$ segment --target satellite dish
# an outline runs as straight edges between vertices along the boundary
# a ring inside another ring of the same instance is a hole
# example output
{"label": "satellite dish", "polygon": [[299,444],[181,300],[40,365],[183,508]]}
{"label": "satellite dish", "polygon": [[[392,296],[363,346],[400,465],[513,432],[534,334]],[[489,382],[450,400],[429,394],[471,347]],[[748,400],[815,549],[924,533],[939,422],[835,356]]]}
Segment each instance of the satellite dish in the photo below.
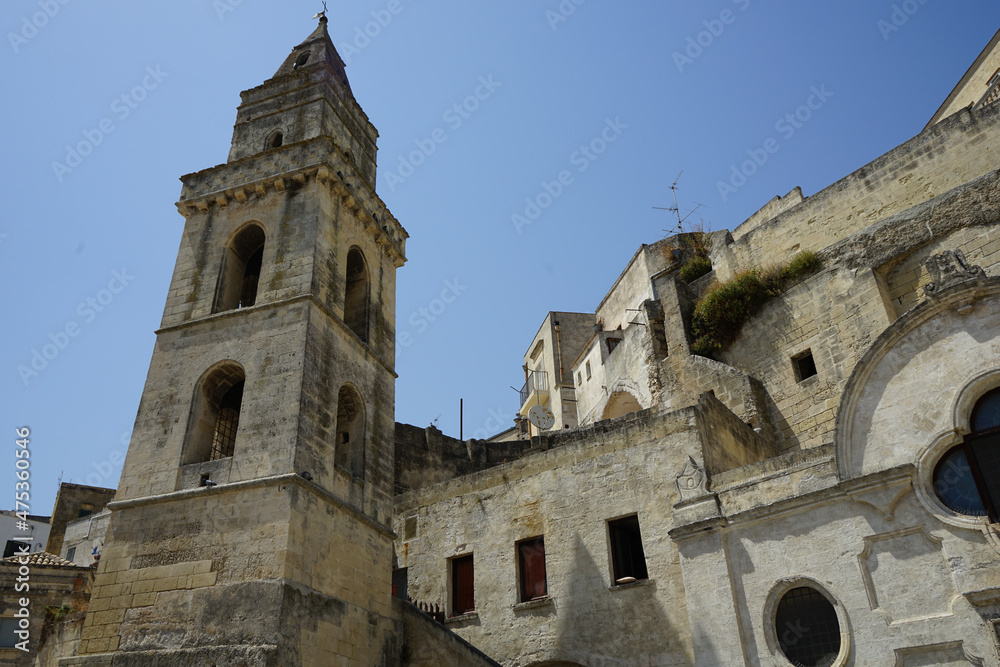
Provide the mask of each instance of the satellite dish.
{"label": "satellite dish", "polygon": [[528,413],[528,417],[531,424],[542,430],[550,429],[555,424],[555,418],[553,413],[548,407],[541,405],[531,407]]}

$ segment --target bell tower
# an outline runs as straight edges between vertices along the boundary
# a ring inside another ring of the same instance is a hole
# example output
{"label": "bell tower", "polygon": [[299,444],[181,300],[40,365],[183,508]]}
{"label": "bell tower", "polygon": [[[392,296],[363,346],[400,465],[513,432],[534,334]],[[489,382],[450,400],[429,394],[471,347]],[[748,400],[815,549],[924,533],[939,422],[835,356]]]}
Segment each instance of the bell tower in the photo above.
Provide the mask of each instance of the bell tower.
{"label": "bell tower", "polygon": [[375,192],[377,131],[356,101],[322,15],[316,30],[295,48],[270,80],[242,94],[227,163],[185,176],[178,209],[187,220],[107,535],[78,657],[64,660],[63,665],[380,665],[396,663],[401,631],[391,605],[392,532],[389,528],[393,487],[395,273],[405,263],[405,231]]}

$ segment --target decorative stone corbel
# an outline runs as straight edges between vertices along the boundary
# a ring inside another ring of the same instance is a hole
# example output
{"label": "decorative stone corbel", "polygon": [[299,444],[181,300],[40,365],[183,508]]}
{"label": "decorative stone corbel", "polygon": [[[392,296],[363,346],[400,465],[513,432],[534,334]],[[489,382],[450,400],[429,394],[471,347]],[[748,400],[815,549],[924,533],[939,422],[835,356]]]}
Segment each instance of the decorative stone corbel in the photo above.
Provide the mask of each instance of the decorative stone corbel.
{"label": "decorative stone corbel", "polygon": [[984,282],[987,276],[981,267],[977,265],[970,265],[961,250],[955,249],[940,253],[929,258],[925,263],[931,277],[931,283],[924,287],[925,295],[930,298],[934,298],[947,288],[959,283],[969,281]]}
{"label": "decorative stone corbel", "polygon": [[681,472],[676,479],[676,482],[681,502],[684,502],[709,495],[707,484],[707,475],[704,469],[700,467],[693,458],[689,457]]}

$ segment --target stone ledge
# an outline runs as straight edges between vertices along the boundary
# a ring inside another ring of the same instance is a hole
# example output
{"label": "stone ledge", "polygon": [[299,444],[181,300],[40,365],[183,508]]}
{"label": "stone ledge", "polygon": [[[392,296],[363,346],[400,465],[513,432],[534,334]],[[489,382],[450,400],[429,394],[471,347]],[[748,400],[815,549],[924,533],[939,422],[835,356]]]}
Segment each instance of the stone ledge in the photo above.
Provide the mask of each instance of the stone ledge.
{"label": "stone ledge", "polygon": [[649,578],[647,579],[637,580],[633,582],[618,584],[617,583],[609,587],[608,591],[618,591],[648,586],[655,586],[657,580]]}
{"label": "stone ledge", "polygon": [[515,613],[553,605],[554,605],[554,598],[548,597],[540,599],[516,603],[511,607]]}
{"label": "stone ledge", "polygon": [[473,621],[478,621],[479,616],[477,611],[474,610],[460,615],[445,618],[445,625],[454,624],[458,624]]}

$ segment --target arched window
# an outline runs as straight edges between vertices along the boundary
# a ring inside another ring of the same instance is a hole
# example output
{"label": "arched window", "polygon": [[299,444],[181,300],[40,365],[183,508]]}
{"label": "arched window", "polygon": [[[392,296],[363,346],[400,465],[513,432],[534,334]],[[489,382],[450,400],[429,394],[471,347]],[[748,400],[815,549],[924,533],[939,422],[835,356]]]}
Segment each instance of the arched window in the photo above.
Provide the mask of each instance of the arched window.
{"label": "arched window", "polygon": [[220,312],[253,306],[256,302],[265,241],[264,229],[255,224],[250,224],[238,233],[226,249],[214,312]]}
{"label": "arched window", "polygon": [[365,411],[363,402],[357,391],[350,386],[346,385],[340,389],[338,397],[336,431],[335,464],[359,478],[363,477],[364,471],[365,419]]}
{"label": "arched window", "polygon": [[188,464],[221,459],[233,456],[240,417],[245,380],[243,369],[234,362],[225,362],[208,371],[199,382],[193,399],[183,463]]}
{"label": "arched window", "polygon": [[841,631],[836,609],[827,597],[813,587],[801,586],[787,591],[778,603],[774,623],[774,629],[781,651],[792,664],[807,667],[830,667],[837,659],[841,650]]}
{"label": "arched window", "polygon": [[969,516],[988,516],[992,522],[1000,521],[1000,421],[1000,389],[995,389],[979,399],[972,411],[970,422],[972,432],[958,445],[947,451],[937,464],[934,474],[934,489],[939,499],[949,508],[957,513]]}
{"label": "arched window", "polygon": [[367,266],[363,255],[358,248],[353,248],[349,251],[347,260],[346,283],[344,313],[344,321],[350,329],[363,341],[368,342],[368,322],[369,282]]}
{"label": "arched window", "polygon": [[268,138],[265,145],[265,150],[269,150],[278,148],[283,145],[283,134],[279,131],[271,134]]}

